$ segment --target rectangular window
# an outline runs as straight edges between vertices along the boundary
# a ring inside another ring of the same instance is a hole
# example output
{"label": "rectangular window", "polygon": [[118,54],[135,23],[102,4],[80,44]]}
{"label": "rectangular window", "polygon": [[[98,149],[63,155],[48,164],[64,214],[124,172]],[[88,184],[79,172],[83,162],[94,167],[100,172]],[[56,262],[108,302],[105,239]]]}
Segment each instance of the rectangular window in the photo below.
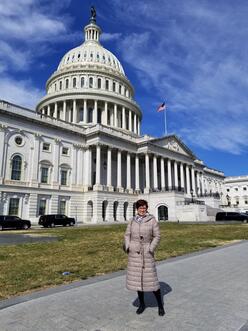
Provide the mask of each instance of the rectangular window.
{"label": "rectangular window", "polygon": [[69,153],[69,148],[65,147],[63,147],[62,150],[62,154],[64,155],[68,155]]}
{"label": "rectangular window", "polygon": [[9,205],[9,215],[13,215],[17,216],[19,211],[19,200],[21,199],[17,198],[10,198]]}
{"label": "rectangular window", "polygon": [[67,185],[67,170],[61,170],[61,185]]}
{"label": "rectangular window", "polygon": [[59,206],[59,210],[58,213],[61,214],[66,214],[66,200],[60,200]]}
{"label": "rectangular window", "polygon": [[39,208],[38,212],[39,216],[42,215],[44,215],[46,212],[46,199],[43,199],[39,201]]}
{"label": "rectangular window", "polygon": [[41,170],[41,183],[48,183],[48,168],[46,167],[42,167]]}
{"label": "rectangular window", "polygon": [[43,143],[43,151],[50,151],[50,144],[48,143]]}

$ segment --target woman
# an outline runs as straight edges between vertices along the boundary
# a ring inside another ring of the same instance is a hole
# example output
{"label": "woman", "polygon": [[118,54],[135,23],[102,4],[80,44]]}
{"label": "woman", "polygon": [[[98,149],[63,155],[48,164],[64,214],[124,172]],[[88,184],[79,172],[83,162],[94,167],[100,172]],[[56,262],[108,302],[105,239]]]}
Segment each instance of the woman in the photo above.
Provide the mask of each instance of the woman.
{"label": "woman", "polygon": [[154,251],[160,240],[160,234],[158,222],[156,221],[155,217],[147,212],[148,208],[148,203],[144,200],[138,200],[136,203],[137,214],[128,224],[125,234],[125,250],[128,254],[127,283],[127,289],[137,291],[139,300],[139,306],[136,312],[137,314],[141,314],[145,309],[144,292],[153,291],[158,304],[158,313],[161,317],[165,314],[161,297],[160,286],[158,281],[154,257]]}

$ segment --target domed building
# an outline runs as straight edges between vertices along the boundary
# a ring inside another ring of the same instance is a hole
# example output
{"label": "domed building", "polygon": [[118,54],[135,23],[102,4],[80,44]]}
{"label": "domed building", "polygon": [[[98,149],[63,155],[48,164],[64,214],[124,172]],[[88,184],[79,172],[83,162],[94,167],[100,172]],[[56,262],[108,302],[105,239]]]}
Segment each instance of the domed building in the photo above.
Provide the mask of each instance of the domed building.
{"label": "domed building", "polygon": [[143,114],[134,99],[134,88],[126,76],[123,67],[117,58],[100,44],[101,30],[94,15],[84,29],[85,37],[83,44],[71,50],[64,55],[55,71],[46,83],[46,94],[37,105],[36,112],[4,101],[0,101],[0,181],[1,187],[0,214],[8,214],[30,219],[34,224],[42,214],[66,214],[76,218],[78,223],[96,223],[118,221],[126,221],[134,214],[134,204],[140,197],[148,200],[150,212],[156,215],[159,220],[182,221],[207,221],[213,217],[209,211],[219,207],[224,176],[222,172],[206,167],[175,134],[159,138],[139,134]]}

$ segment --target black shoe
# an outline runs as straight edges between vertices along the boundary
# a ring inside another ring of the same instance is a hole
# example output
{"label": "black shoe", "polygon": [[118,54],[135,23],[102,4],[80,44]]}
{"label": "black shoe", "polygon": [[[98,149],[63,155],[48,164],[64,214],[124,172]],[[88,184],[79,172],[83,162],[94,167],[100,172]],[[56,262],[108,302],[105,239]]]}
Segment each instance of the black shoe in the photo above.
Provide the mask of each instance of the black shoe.
{"label": "black shoe", "polygon": [[144,306],[146,305],[140,305],[136,312],[136,314],[142,314],[144,311],[146,307]]}
{"label": "black shoe", "polygon": [[163,307],[159,307],[158,310],[158,315],[160,316],[164,316],[165,314],[165,312]]}

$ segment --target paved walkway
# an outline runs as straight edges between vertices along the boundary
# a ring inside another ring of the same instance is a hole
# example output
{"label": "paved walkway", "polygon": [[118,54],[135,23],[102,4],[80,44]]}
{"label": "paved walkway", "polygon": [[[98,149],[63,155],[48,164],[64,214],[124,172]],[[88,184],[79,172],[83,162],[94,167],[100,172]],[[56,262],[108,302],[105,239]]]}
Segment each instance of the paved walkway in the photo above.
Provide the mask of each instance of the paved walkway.
{"label": "paved walkway", "polygon": [[93,331],[129,331],[133,330],[146,331],[154,330],[159,331],[248,331],[248,241],[224,247],[224,248],[208,250],[203,252],[169,260],[158,265],[158,272],[165,303],[166,314],[163,318],[158,316],[156,304],[151,294],[146,295],[147,308],[143,314],[138,316],[135,312],[138,301],[135,293],[125,290],[125,276],[123,272],[88,280],[57,288],[12,300],[0,302],[0,331],[66,331],[71,330],[78,331],[82,330]]}

